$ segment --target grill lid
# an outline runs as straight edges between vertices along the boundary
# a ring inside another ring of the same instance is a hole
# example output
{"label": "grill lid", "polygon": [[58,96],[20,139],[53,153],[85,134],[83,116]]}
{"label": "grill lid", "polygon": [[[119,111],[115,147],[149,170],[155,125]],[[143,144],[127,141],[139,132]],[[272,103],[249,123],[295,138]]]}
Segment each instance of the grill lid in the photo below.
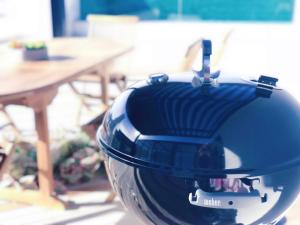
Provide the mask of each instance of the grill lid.
{"label": "grill lid", "polygon": [[232,79],[218,78],[219,72],[211,76],[209,69],[205,68],[200,72],[177,75],[170,75],[160,74],[150,77],[148,81],[137,84],[121,94],[107,113],[103,124],[99,129],[97,139],[103,151],[109,155],[127,164],[156,169],[179,176],[189,177],[202,176],[233,176],[238,177],[262,175],[300,165],[300,141],[298,134],[300,127],[300,109],[298,104],[287,92],[276,87],[277,79],[265,76],[261,76],[258,81],[248,81],[240,79]]}

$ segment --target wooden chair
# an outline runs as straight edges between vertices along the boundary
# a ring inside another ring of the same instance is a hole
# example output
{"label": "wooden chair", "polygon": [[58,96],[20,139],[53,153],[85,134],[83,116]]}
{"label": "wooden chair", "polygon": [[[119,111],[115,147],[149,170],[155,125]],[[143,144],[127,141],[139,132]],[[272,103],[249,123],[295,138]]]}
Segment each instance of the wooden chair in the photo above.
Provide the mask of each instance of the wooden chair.
{"label": "wooden chair", "polygon": [[[105,37],[114,41],[134,46],[135,29],[138,22],[139,18],[135,16],[119,16],[97,15],[89,15],[87,19],[88,23],[88,37]],[[114,66],[111,68],[109,68],[110,73],[109,76],[109,83],[115,85],[121,93],[127,86],[127,78],[123,71],[118,69],[118,66]],[[89,105],[86,100],[86,98],[102,99],[102,96],[81,92],[75,86],[73,82],[69,84],[73,91],[80,99],[82,103],[85,107],[89,109]],[[83,83],[97,83],[101,82],[102,78],[98,71],[94,71],[89,74],[85,74],[79,77],[76,81]],[[110,99],[114,99],[116,96],[109,95]],[[125,56],[128,57],[128,55]]]}
{"label": "wooden chair", "polygon": [[7,127],[7,126],[11,126],[14,132],[15,136],[15,140],[12,142],[7,140],[3,137],[0,137],[0,180],[1,180],[4,174],[8,172],[8,167],[14,154],[15,143],[19,141],[21,137],[20,131],[19,131],[11,117],[3,105],[0,105],[0,111],[5,117],[7,121],[7,123],[3,125],[0,126],[0,131]]}
{"label": "wooden chair", "polygon": [[[5,106],[0,105],[0,109],[1,111],[7,119],[8,123],[1,126],[0,127],[0,132],[5,128],[8,126],[12,126],[14,130],[15,134],[15,138],[14,141],[9,141],[5,139],[7,138],[1,137],[0,138],[0,182],[3,177],[3,175],[7,173],[8,172],[9,164],[10,164],[12,159],[15,152],[15,150],[14,152],[16,142],[18,142],[20,138],[20,134],[19,131],[14,124],[13,121],[10,116],[6,111],[4,107]],[[18,183],[15,179],[14,182],[18,184]]]}
{"label": "wooden chair", "polygon": [[10,164],[14,154],[15,144],[16,143],[12,143],[6,142],[4,144],[2,139],[2,145],[4,146],[0,146],[0,180],[1,180],[4,174],[8,172],[8,170],[9,164]]}
{"label": "wooden chair", "polygon": [[0,113],[2,113],[7,121],[7,123],[3,125],[0,126],[0,129],[2,129],[8,126],[11,126],[17,138],[21,137],[20,136],[20,132],[16,125],[15,124],[13,120],[7,111],[6,112],[5,106],[4,106],[0,104]]}

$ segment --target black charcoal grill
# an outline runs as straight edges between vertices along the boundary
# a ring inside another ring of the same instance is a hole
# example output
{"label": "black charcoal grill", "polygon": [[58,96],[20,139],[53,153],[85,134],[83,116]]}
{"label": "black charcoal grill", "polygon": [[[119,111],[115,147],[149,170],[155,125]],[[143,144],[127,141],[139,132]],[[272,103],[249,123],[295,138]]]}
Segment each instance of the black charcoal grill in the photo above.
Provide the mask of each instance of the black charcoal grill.
{"label": "black charcoal grill", "polygon": [[151,75],[148,80],[136,84],[121,94],[108,111],[103,122],[98,131],[97,140],[101,149],[105,154],[108,171],[112,185],[126,207],[147,224],[179,224],[207,225],[256,224],[276,224],[295,200],[299,192],[300,182],[300,110],[299,105],[290,94],[276,86],[278,79],[267,76],[261,76],[256,80],[223,77],[221,72],[211,73],[209,65],[211,52],[211,41],[203,40],[203,67],[201,71],[175,75],[159,74]]}

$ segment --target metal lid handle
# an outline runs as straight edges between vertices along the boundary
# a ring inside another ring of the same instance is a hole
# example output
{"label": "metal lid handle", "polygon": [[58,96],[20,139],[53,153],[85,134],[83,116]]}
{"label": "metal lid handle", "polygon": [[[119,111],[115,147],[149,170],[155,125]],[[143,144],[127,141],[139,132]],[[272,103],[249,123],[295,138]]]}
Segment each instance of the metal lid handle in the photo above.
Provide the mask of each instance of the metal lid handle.
{"label": "metal lid handle", "polygon": [[195,75],[195,76],[192,82],[194,86],[200,86],[204,84],[216,84],[215,79],[219,77],[220,73],[220,71],[214,72],[216,73],[211,73],[210,68],[210,57],[212,53],[212,44],[210,40],[207,40],[203,39],[202,42],[202,69],[199,71],[194,71]]}

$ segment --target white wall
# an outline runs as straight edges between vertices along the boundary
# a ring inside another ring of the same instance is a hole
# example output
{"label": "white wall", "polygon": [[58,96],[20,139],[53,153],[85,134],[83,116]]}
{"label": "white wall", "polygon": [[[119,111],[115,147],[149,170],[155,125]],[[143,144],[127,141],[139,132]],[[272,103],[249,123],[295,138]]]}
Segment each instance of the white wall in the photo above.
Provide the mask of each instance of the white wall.
{"label": "white wall", "polygon": [[51,5],[50,0],[4,0],[6,7],[5,11],[6,11],[4,18],[0,19],[0,39],[10,39],[14,37],[20,37],[28,39],[48,39],[52,37],[52,26],[51,9]]}

